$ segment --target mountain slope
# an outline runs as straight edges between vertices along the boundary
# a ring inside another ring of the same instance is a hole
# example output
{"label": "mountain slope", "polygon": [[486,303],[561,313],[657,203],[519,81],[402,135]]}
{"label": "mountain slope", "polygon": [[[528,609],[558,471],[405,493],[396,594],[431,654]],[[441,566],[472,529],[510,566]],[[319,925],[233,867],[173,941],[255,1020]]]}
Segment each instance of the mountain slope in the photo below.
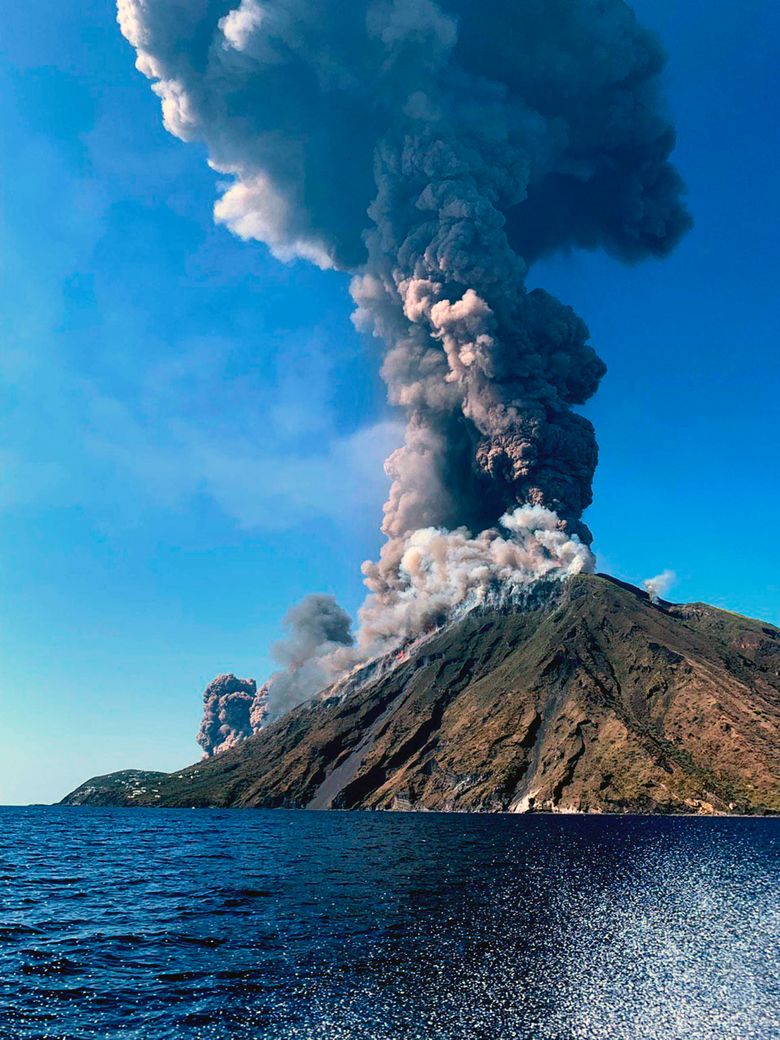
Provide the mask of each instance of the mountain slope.
{"label": "mountain slope", "polygon": [[69,804],[131,804],[136,805],[415,809],[467,811],[537,810],[626,812],[780,812],[780,629],[703,605],[652,604],[643,592],[603,576],[580,576],[568,582],[536,610],[476,610],[427,639],[396,665],[340,697],[303,705],[235,749],[174,774],[147,774],[124,796],[113,776],[93,779],[63,800]]}

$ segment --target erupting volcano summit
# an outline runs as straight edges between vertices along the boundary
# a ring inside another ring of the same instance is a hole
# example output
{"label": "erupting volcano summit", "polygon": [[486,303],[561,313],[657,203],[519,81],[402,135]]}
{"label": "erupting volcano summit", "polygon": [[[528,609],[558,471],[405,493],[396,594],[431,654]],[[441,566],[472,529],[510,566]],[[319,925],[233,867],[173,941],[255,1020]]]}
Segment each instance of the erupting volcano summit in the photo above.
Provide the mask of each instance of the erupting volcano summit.
{"label": "erupting volcano summit", "polygon": [[[622,0],[507,0],[486,6],[469,0],[345,0],[333,5],[301,0],[119,0],[119,23],[161,103],[165,126],[183,140],[205,143],[211,165],[230,179],[215,207],[215,217],[242,238],[263,241],[282,261],[298,256],[351,274],[356,324],[382,344],[382,372],[390,399],[407,417],[404,442],[385,463],[391,482],[382,529],[386,538],[378,561],[363,564],[368,596],[359,613],[359,630],[311,643],[309,658],[287,664],[267,685],[268,718],[276,717],[359,664],[428,629],[466,601],[478,601],[496,582],[515,586],[592,569],[591,535],[583,520],[598,454],[592,424],[575,410],[593,395],[605,370],[582,319],[543,289],[527,290],[526,276],[535,259],[559,250],[602,248],[629,262],[669,252],[689,226],[680,177],[668,160],[675,137],[659,95],[662,49]],[[303,612],[339,609],[320,596],[303,604]]]}

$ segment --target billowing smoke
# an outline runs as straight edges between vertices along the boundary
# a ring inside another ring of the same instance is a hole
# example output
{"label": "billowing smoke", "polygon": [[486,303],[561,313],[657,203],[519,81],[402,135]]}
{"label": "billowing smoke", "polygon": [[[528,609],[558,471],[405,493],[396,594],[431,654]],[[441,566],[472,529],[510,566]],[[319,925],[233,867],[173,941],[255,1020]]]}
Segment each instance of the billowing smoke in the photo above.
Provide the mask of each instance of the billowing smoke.
{"label": "billowing smoke", "polygon": [[257,697],[256,681],[252,679],[240,679],[231,674],[221,674],[209,683],[203,694],[204,715],[197,737],[197,742],[203,749],[205,758],[234,746],[251,735],[257,727],[253,726],[251,716]]}
{"label": "billowing smoke", "polygon": [[235,746],[296,705],[311,698],[362,659],[354,649],[350,618],[331,595],[315,594],[306,597],[285,615],[283,622],[288,631],[287,636],[272,647],[272,655],[282,667],[258,690],[254,679],[240,679],[231,674],[218,675],[207,687],[203,694],[204,714],[197,738],[205,757],[216,755]]}
{"label": "billowing smoke", "polygon": [[675,583],[677,579],[675,572],[667,569],[655,576],[647,579],[644,579],[642,583],[650,598],[651,602],[656,603],[665,596]]}
{"label": "billowing smoke", "polygon": [[491,597],[510,598],[534,581],[544,577],[561,579],[593,568],[594,560],[591,551],[577,536],[563,531],[555,514],[541,506],[517,507],[499,520],[504,533],[491,528],[473,537],[467,529],[426,528],[415,531],[406,540],[392,597],[386,596],[380,565],[366,565],[367,585],[372,590],[361,609],[360,644],[365,656],[374,656],[443,622],[460,605],[475,606],[489,601]]}
{"label": "billowing smoke", "polygon": [[[215,217],[242,238],[263,240],[280,259],[300,257],[351,273],[356,325],[380,339],[389,400],[407,415],[406,439],[386,462],[391,484],[382,527],[387,539],[378,562],[364,565],[369,591],[357,642],[365,649],[424,625],[457,596],[471,597],[491,582],[569,573],[573,565],[586,567],[591,536],[581,517],[589,504],[598,448],[591,423],[574,409],[592,397],[605,370],[581,318],[544,290],[526,288],[527,270],[535,260],[554,251],[600,247],[627,261],[667,254],[689,226],[680,179],[669,161],[675,135],[658,96],[664,58],[658,43],[621,0],[400,0],[118,0],[119,23],[162,102],[164,125],[181,139],[205,144],[211,165],[230,180],[215,208]],[[310,666],[299,661],[271,686],[269,701],[292,704],[321,680],[331,653],[316,652]]]}
{"label": "billowing smoke", "polygon": [[309,699],[356,663],[350,617],[338,604],[333,596],[312,593],[288,611],[283,620],[289,634],[272,647],[272,655],[282,668],[270,678],[264,688],[267,699],[267,720],[271,721],[298,704]]}

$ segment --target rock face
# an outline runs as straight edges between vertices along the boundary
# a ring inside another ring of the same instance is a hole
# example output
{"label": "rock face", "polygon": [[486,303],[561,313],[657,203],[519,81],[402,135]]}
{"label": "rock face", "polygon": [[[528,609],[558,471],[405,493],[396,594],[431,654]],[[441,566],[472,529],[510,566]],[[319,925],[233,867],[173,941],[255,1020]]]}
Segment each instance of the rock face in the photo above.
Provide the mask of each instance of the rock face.
{"label": "rock face", "polygon": [[126,796],[113,777],[94,779],[64,800],[66,804],[403,809],[456,811],[707,812],[780,813],[780,629],[700,604],[654,604],[639,590],[603,576],[578,576],[535,609],[473,611],[420,643],[391,666],[377,669],[341,695],[299,707],[247,741],[217,757],[154,781]]}

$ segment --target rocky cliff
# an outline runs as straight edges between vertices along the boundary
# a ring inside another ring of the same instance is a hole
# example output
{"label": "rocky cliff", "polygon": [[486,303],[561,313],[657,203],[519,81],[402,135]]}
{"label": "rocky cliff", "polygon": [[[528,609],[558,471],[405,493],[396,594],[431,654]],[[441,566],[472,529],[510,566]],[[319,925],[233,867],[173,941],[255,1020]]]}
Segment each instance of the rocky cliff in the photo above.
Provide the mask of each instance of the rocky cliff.
{"label": "rocky cliff", "polygon": [[474,610],[332,696],[300,707],[234,749],[173,774],[134,773],[131,785],[118,782],[119,774],[92,779],[64,799],[64,804],[404,809],[462,811],[703,812],[780,813],[780,629],[701,604],[652,603],[644,592],[602,576],[579,576],[541,602],[523,608]]}

